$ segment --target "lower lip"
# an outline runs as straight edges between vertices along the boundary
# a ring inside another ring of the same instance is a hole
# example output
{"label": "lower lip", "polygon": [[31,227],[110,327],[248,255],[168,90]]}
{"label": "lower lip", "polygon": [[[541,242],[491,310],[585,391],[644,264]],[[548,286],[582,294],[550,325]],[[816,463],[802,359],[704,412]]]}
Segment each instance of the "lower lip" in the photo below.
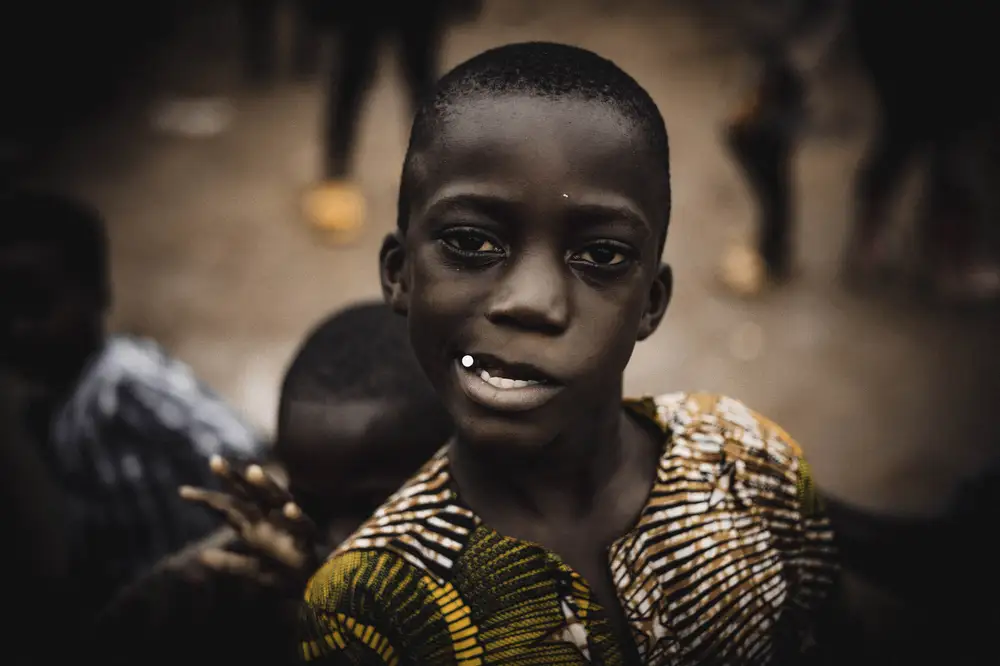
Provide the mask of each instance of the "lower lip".
{"label": "lower lip", "polygon": [[546,384],[538,384],[524,387],[505,389],[496,388],[485,381],[477,374],[463,367],[456,359],[455,366],[459,382],[467,396],[473,401],[485,407],[496,411],[509,412],[519,412],[530,411],[541,407],[557,396],[564,387]]}

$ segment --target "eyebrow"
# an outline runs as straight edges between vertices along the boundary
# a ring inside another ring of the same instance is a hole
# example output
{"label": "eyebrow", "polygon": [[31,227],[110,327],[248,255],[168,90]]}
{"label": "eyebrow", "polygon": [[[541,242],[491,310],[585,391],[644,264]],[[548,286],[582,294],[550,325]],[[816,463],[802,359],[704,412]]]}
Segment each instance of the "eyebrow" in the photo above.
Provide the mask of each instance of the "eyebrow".
{"label": "eyebrow", "polygon": [[573,206],[572,211],[575,216],[582,218],[593,224],[613,222],[626,224],[636,232],[645,236],[651,235],[653,231],[651,222],[634,207],[624,201],[616,201],[604,203],[584,201],[577,205]]}
{"label": "eyebrow", "polygon": [[516,215],[522,204],[518,201],[498,193],[462,192],[453,194],[447,194],[436,199],[422,211],[424,216],[440,212],[445,210],[458,209],[470,210],[483,213],[492,217],[503,219]]}
{"label": "eyebrow", "polygon": [[[623,198],[615,195],[599,195],[573,202],[569,210],[572,217],[581,218],[589,224],[596,224],[614,222],[624,223],[641,235],[648,236],[654,232],[651,222],[633,205]],[[496,191],[468,191],[463,187],[463,191],[447,192],[433,200],[423,211],[424,216],[444,210],[455,209],[473,210],[501,220],[515,216],[524,205],[521,201]]]}

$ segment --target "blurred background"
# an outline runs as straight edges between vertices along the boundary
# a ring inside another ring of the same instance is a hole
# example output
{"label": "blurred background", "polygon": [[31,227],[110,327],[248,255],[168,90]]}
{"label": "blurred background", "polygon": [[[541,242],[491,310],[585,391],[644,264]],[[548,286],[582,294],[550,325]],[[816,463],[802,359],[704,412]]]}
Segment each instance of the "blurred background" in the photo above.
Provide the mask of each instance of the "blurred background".
{"label": "blurred background", "polygon": [[[860,291],[844,286],[841,255],[856,216],[856,173],[880,128],[879,101],[859,52],[856,31],[838,3],[735,0],[486,0],[478,14],[449,24],[442,38],[441,71],[487,48],[513,41],[550,40],[583,46],[615,61],[649,90],[666,120],[671,138],[674,206],[666,258],[675,267],[675,300],[659,333],[638,346],[626,376],[628,394],[704,389],[734,395],[775,420],[803,444],[822,490],[860,510],[910,520],[940,517],[1000,456],[1000,423],[993,412],[1000,389],[1000,311],[995,300],[998,194],[993,129],[975,135],[950,163],[977,202],[976,247],[984,257],[973,295],[920,287],[916,226],[932,169],[926,156],[915,155],[885,216],[894,219],[887,243],[900,258],[896,279]],[[402,70],[388,41],[358,122],[351,180],[366,200],[365,225],[351,244],[329,244],[304,218],[301,198],[323,175],[323,108],[337,63],[337,35],[323,36],[313,70],[297,68],[295,4],[277,4],[273,63],[249,74],[246,26],[236,0],[155,0],[129,4],[91,0],[85,3],[13,3],[2,11],[3,93],[0,151],[4,179],[74,194],[98,208],[108,223],[113,296],[110,328],[155,339],[267,436],[274,431],[281,376],[304,335],[327,313],[361,298],[379,297],[375,259],[383,236],[395,226],[396,195],[411,113]],[[796,138],[789,154],[792,266],[780,287],[760,288],[760,262],[738,252],[759,235],[758,204],[726,137],[775,58],[793,68],[803,91],[789,107]],[[971,87],[996,87],[984,63],[968,60],[942,78]],[[887,12],[873,40],[891,50],[911,12]],[[925,81],[913,105],[965,103],[934,88],[937,75],[898,74]],[[925,48],[948,50],[942,41],[930,40]]]}

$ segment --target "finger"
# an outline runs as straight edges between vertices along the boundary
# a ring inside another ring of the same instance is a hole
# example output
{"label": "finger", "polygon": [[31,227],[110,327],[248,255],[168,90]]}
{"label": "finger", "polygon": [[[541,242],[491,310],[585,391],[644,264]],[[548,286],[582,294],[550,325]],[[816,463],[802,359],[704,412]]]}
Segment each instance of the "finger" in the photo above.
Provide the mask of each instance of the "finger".
{"label": "finger", "polygon": [[255,554],[271,564],[283,569],[299,570],[308,567],[316,559],[315,552],[319,533],[314,523],[293,503],[286,503],[282,510],[267,519],[257,521],[240,531],[240,538],[237,547],[242,554]]}
{"label": "finger", "polygon": [[313,559],[313,540],[305,539],[290,530],[286,526],[269,522],[262,522],[254,525],[252,529],[242,537],[243,544],[250,549],[253,554],[257,555],[273,569],[297,571],[307,567]]}
{"label": "finger", "polygon": [[296,521],[304,519],[305,517],[298,505],[290,501],[283,506],[283,515],[290,520]]}
{"label": "finger", "polygon": [[202,584],[206,582],[208,577],[208,571],[199,558],[200,551],[186,550],[164,558],[155,570],[167,571],[181,579],[191,583]]}
{"label": "finger", "polygon": [[210,467],[215,476],[221,480],[227,491],[244,500],[259,506],[261,505],[255,488],[249,484],[240,471],[231,463],[219,455],[213,455],[210,460]]}
{"label": "finger", "polygon": [[263,516],[280,510],[284,503],[291,499],[290,495],[262,469],[260,465],[254,464],[241,468],[228,461],[221,459],[213,462],[213,469],[231,492],[245,501],[252,504],[258,508]]}
{"label": "finger", "polygon": [[293,501],[287,501],[282,508],[282,514],[291,531],[305,541],[314,541],[320,532],[312,519],[304,513],[299,505]]}
{"label": "finger", "polygon": [[201,563],[207,568],[218,573],[235,576],[251,580],[269,586],[278,585],[279,577],[271,571],[267,571],[260,561],[256,557],[238,554],[218,549],[209,549],[200,554]]}
{"label": "finger", "polygon": [[237,498],[225,493],[187,486],[183,486],[178,490],[181,497],[186,500],[201,504],[219,513],[235,528],[242,534],[249,532],[252,526],[255,515],[256,509]]}
{"label": "finger", "polygon": [[247,482],[261,493],[267,497],[272,506],[277,507],[281,507],[293,500],[292,495],[259,465],[253,463],[247,467],[244,475]]}
{"label": "finger", "polygon": [[219,476],[224,476],[228,474],[230,467],[228,462],[220,455],[215,454],[211,456],[209,463],[211,471]]}

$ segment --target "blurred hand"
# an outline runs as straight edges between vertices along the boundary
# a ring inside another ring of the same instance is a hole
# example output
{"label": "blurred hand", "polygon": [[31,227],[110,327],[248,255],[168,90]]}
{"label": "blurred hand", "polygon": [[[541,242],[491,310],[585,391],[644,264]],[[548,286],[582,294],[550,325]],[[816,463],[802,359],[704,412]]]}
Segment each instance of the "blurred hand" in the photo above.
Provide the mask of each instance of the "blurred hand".
{"label": "blurred hand", "polygon": [[223,515],[236,532],[238,541],[227,545],[205,543],[193,553],[199,565],[215,572],[238,576],[282,591],[297,598],[302,592],[308,579],[319,565],[316,555],[317,529],[310,519],[305,516],[290,494],[276,482],[259,465],[251,465],[239,471],[217,455],[210,462],[212,470],[225,484],[226,491],[222,492],[184,486],[179,491],[183,498],[203,505]]}

